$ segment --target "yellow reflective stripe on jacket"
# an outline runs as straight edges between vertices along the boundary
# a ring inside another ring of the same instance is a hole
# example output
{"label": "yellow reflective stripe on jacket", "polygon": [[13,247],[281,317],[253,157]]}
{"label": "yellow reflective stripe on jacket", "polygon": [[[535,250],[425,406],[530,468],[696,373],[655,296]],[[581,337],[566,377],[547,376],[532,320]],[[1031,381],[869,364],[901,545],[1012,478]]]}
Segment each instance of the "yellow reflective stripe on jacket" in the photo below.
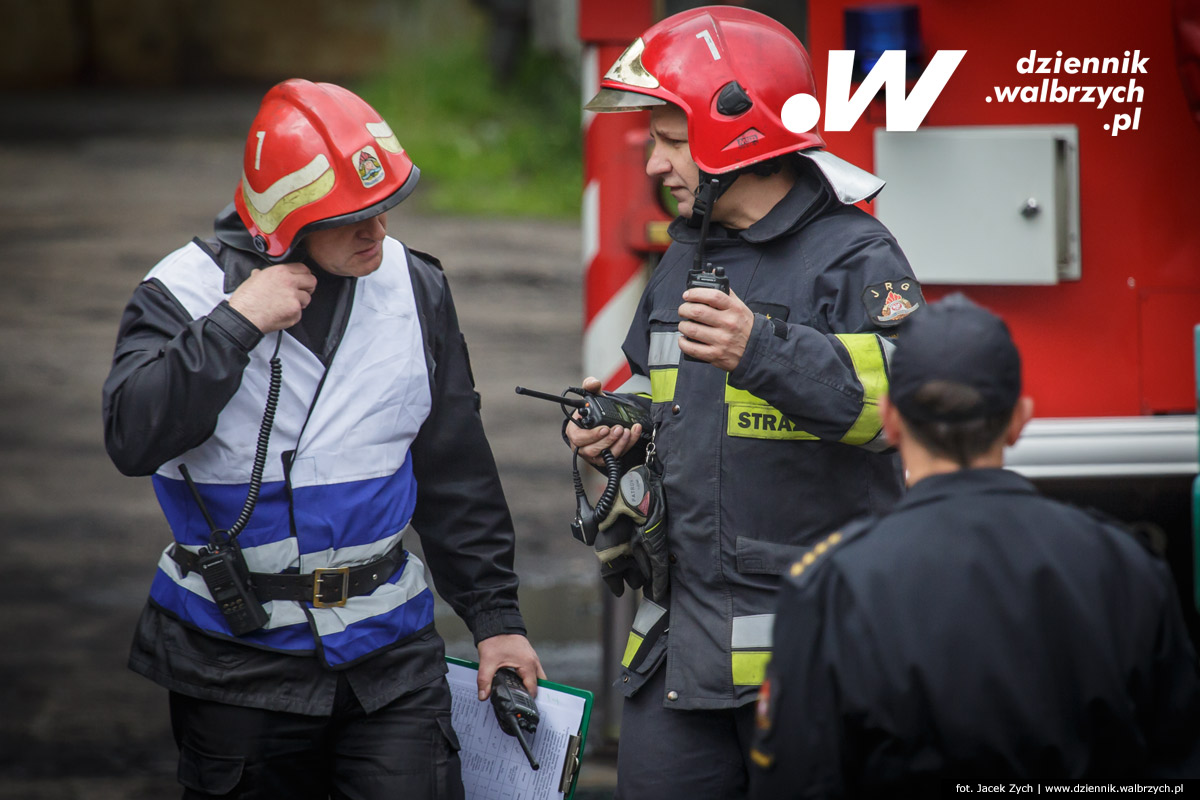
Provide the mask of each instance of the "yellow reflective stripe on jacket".
{"label": "yellow reflective stripe on jacket", "polygon": [[731,668],[733,684],[741,686],[761,685],[765,677],[767,665],[771,656],[774,614],[758,614],[733,618],[731,628]]}
{"label": "yellow reflective stripe on jacket", "polygon": [[725,401],[727,405],[727,435],[738,437],[783,440],[814,440],[818,437],[799,429],[788,417],[760,398],[745,390],[735,388],[726,383],[725,390]]}
{"label": "yellow reflective stripe on jacket", "polygon": [[655,368],[650,369],[651,399],[653,403],[669,402],[674,399],[678,372],[678,367],[662,368]]}
{"label": "yellow reflective stripe on jacket", "polygon": [[[663,622],[668,610],[646,597],[642,597],[632,624],[626,647],[621,663],[623,667],[629,668],[644,645],[647,650],[661,637],[664,626],[659,624]],[[649,636],[651,641],[646,642]]]}
{"label": "yellow reflective stripe on jacket", "polygon": [[621,663],[623,667],[628,667],[645,639],[635,632],[631,631],[628,638],[627,645]]}
{"label": "yellow reflective stripe on jacket", "polygon": [[849,354],[857,376],[863,388],[863,408],[858,418],[841,440],[842,444],[863,445],[873,440],[880,432],[882,425],[878,407],[879,398],[886,392],[888,384],[884,358],[877,336],[873,334],[838,334],[837,338],[841,341]]}
{"label": "yellow reflective stripe on jacket", "polygon": [[679,364],[682,354],[678,345],[679,334],[676,330],[651,332],[648,356],[648,365],[650,373],[650,395],[652,403],[671,402],[674,398]]}
{"label": "yellow reflective stripe on jacket", "polygon": [[728,406],[727,427],[727,435],[736,437],[781,440],[817,440],[817,436],[796,428],[794,423],[783,413],[768,405],[754,405],[732,404]]}
{"label": "yellow reflective stripe on jacket", "polygon": [[732,667],[732,681],[735,686],[748,686],[761,685],[765,677],[766,671],[771,655],[770,651],[736,651],[731,653]]}

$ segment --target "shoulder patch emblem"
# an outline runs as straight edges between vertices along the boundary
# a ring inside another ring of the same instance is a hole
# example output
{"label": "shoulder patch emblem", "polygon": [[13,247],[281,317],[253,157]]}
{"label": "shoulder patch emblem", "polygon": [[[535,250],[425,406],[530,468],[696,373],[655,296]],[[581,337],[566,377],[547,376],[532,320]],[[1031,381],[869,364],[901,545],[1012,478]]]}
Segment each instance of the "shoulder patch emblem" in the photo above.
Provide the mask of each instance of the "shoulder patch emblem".
{"label": "shoulder patch emblem", "polygon": [[862,293],[862,300],[868,315],[875,324],[886,327],[900,324],[904,319],[923,305],[923,298],[920,285],[915,279],[907,278],[868,286]]}

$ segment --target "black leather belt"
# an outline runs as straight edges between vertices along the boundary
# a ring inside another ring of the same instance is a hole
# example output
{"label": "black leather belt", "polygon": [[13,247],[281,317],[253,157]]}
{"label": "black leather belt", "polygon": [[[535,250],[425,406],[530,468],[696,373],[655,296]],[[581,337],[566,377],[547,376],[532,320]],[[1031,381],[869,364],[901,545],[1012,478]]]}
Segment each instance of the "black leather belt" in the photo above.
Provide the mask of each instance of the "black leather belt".
{"label": "black leather belt", "polygon": [[[404,565],[408,554],[398,542],[388,553],[365,564],[349,567],[317,569],[310,573],[250,573],[252,586],[259,601],[282,600],[309,602],[319,608],[344,606],[349,598],[369,594],[393,576]],[[175,544],[168,555],[182,568],[185,576],[188,572],[198,571],[199,556]]]}

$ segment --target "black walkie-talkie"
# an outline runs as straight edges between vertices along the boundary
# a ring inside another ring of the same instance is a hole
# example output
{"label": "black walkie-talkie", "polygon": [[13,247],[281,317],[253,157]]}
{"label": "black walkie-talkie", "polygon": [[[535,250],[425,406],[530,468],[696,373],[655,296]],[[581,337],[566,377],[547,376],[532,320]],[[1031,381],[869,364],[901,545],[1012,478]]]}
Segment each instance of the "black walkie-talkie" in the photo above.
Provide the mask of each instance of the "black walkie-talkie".
{"label": "black walkie-talkie", "polygon": [[254,591],[251,575],[243,554],[236,540],[250,519],[258,499],[268,451],[268,446],[281,388],[281,364],[278,356],[283,334],[281,329],[276,339],[275,350],[269,361],[270,375],[266,403],[259,431],[246,499],[238,517],[229,529],[219,529],[207,509],[200,494],[185,465],[180,464],[179,469],[210,530],[210,543],[198,551],[197,568],[233,634],[239,636],[262,628],[271,619]]}
{"label": "black walkie-talkie", "polygon": [[[701,288],[715,289],[726,294],[730,294],[730,283],[723,266],[715,266],[705,258],[705,249],[712,212],[719,189],[719,180],[714,178],[697,189],[697,203],[703,210],[703,216],[700,225],[700,231],[694,255],[692,268],[687,272],[686,289]],[[684,359],[688,361],[701,360],[684,353]]]}
{"label": "black walkie-talkie", "polygon": [[729,294],[729,280],[726,275],[724,267],[713,265],[709,262],[704,270],[689,270],[687,289],[706,288],[715,289],[724,293]]}
{"label": "black walkie-talkie", "polygon": [[[649,439],[652,432],[652,421],[647,407],[635,401],[613,394],[602,392],[587,392],[577,387],[569,387],[561,396],[517,386],[514,391],[518,394],[557,403],[565,409],[570,408],[580,411],[578,417],[570,419],[575,425],[587,429],[603,426],[622,426],[629,428],[636,424],[642,425],[642,438]],[[567,392],[575,394],[581,399],[566,396]]]}
{"label": "black walkie-talkie", "polygon": [[536,704],[526,689],[517,672],[510,667],[503,667],[497,670],[493,678],[490,697],[497,720],[503,732],[516,738],[521,746],[533,770],[538,770],[540,766],[523,734],[528,733],[530,737],[534,736],[540,719]]}
{"label": "black walkie-talkie", "polygon": [[210,543],[198,551],[197,570],[234,635],[243,635],[259,629],[269,620],[269,616],[253,590],[249,570],[235,536],[216,527],[186,466],[181,464],[179,470],[210,528]]}
{"label": "black walkie-talkie", "polygon": [[220,544],[215,543],[217,535],[227,532],[217,531],[209,545],[199,551],[198,569],[218,607],[234,635],[243,635],[259,629],[269,620],[269,615],[253,591],[249,571],[242,553],[235,541],[230,539]]}

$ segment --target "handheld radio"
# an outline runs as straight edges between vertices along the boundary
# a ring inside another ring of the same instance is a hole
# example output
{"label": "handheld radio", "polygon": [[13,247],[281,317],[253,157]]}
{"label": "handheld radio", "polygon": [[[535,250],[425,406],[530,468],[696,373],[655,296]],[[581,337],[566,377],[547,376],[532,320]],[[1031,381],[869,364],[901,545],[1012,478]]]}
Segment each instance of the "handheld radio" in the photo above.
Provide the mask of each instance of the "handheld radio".
{"label": "handheld radio", "polygon": [[[715,266],[706,260],[705,248],[712,209],[720,182],[714,177],[710,182],[699,188],[697,194],[697,205],[705,209],[700,226],[700,231],[692,266],[687,275],[686,289],[701,288],[715,289],[726,294],[730,293],[730,283],[723,266]],[[690,361],[700,361],[697,358],[684,354],[684,359]]]}
{"label": "handheld radio", "polygon": [[269,616],[254,591],[251,576],[243,553],[235,540],[250,519],[258,498],[268,450],[268,445],[281,388],[281,364],[278,357],[282,336],[280,331],[270,363],[270,378],[265,407],[259,431],[246,500],[234,524],[227,530],[217,527],[185,465],[180,464],[179,469],[210,530],[209,544],[198,551],[197,567],[210,593],[234,635],[239,636],[258,630],[269,620]]}
{"label": "handheld radio", "polygon": [[[642,424],[642,437],[648,439],[651,425],[649,412],[639,403],[605,392],[591,393],[577,387],[570,387],[560,396],[516,386],[514,391],[518,394],[559,403],[570,421],[585,429],[590,429],[602,426],[622,426],[630,429],[634,424]],[[567,408],[579,410],[579,418],[570,418]],[[567,396],[575,393],[580,399]]]}
{"label": "handheld radio", "polygon": [[234,636],[249,633],[262,627],[270,618],[254,592],[249,571],[235,535],[216,527],[185,465],[180,465],[179,469],[210,528],[210,543],[198,551],[197,569]]}
{"label": "handheld radio", "polygon": [[[577,387],[570,387],[560,396],[516,386],[518,394],[559,403],[566,417],[564,425],[572,423],[586,429],[618,425],[628,428],[640,423],[642,429],[640,438],[645,441],[652,440],[653,424],[648,410],[638,402],[607,393],[591,393]],[[620,463],[608,449],[602,453],[605,463],[606,487],[594,507],[589,503],[578,468],[578,452],[573,459],[573,479],[577,503],[576,514],[571,526],[573,537],[589,546],[593,544],[599,531],[599,525],[609,514],[617,497],[621,475]],[[578,409],[579,417],[571,417],[569,409]],[[580,399],[567,396],[576,393]]]}
{"label": "handheld radio", "polygon": [[516,671],[508,667],[500,667],[493,677],[490,698],[496,718],[503,732],[516,738],[521,746],[533,770],[538,770],[540,766],[525,737],[525,732],[534,737],[540,719],[536,704],[532,697],[528,692]]}

